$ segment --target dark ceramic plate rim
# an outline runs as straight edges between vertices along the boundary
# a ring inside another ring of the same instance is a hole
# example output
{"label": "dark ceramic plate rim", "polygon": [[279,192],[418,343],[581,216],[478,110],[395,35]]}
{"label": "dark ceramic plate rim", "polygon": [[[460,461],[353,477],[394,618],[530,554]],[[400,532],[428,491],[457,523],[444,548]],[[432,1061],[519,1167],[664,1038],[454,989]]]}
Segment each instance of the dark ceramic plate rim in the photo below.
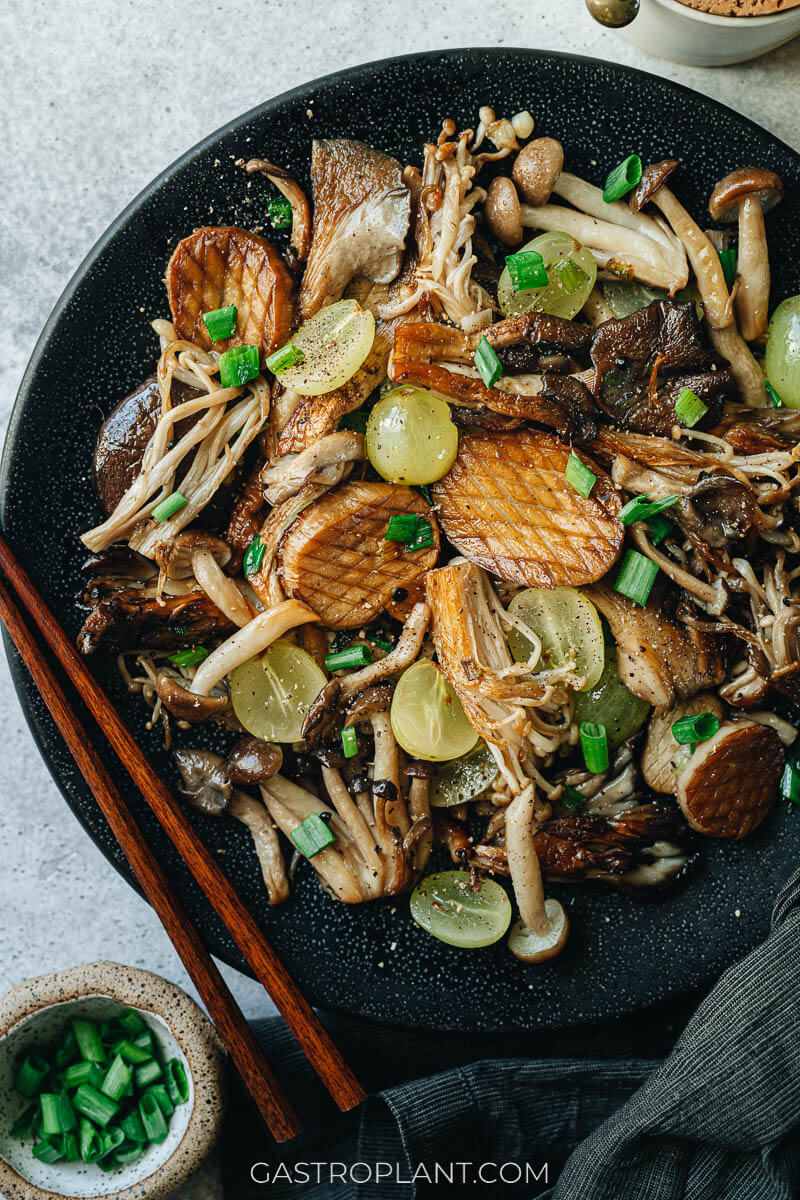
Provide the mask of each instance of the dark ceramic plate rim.
{"label": "dark ceramic plate rim", "polygon": [[[424,63],[479,55],[498,62],[509,56],[529,58],[534,62],[546,58],[574,62],[590,68],[595,66],[642,83],[645,89],[652,83],[693,103],[699,103],[706,114],[715,110],[732,116],[738,125],[749,127],[758,137],[779,143],[784,151],[800,162],[795,152],[755,122],[719,102],[682,85],[624,65],[563,52],[507,47],[473,47],[430,51],[387,58],[331,73],[281,93],[221,126],[177,158],[132,199],[90,249],[67,284],[44,325],[23,376],[11,414],[0,463],[0,528],[3,522],[11,472],[11,450],[30,388],[65,309],[83,284],[98,259],[138,209],[176,173],[220,139],[254,119],[287,106],[297,98],[343,82],[356,81],[397,64]],[[52,748],[45,741],[49,718],[35,712],[30,700],[27,674],[3,630],[4,645],[14,686],[34,741],[69,808],[112,866],[138,891],[138,886],[126,864],[115,860],[112,846],[103,844],[94,834],[87,814],[71,795]],[[612,1009],[620,1014],[633,1011],[645,1004],[676,996],[686,989],[676,986],[651,989],[646,999],[632,1004],[623,1000]],[[212,936],[210,940],[213,953],[241,971],[243,964],[233,951]],[[453,1028],[452,1022],[421,1018],[415,1021],[396,1021],[401,1025],[439,1029]],[[508,1028],[506,1022],[482,1019],[473,1023],[474,1032],[505,1032]],[[546,1013],[517,1027],[530,1029],[551,1027],[572,1022],[549,1019]],[[596,1011],[582,1010],[580,1020],[599,1020],[610,1014],[607,1004]],[[339,1006],[327,996],[321,1002],[331,1009],[358,1013],[356,1005]],[[312,1000],[317,1000],[314,985],[305,987]],[[375,1018],[375,1012],[359,1014]]]}

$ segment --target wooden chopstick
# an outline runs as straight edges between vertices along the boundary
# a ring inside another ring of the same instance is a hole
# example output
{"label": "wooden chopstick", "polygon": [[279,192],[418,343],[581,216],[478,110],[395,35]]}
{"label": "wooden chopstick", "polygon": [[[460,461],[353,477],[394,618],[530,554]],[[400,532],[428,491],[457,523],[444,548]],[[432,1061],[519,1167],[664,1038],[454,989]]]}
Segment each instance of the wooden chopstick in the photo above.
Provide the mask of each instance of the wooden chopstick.
{"label": "wooden chopstick", "polygon": [[343,1112],[358,1106],[366,1096],[363,1088],[312,1008],[266,938],[226,875],[187,819],[175,797],[153,769],[127,727],[35,587],[2,535],[0,535],[0,568],[5,573],[21,601],[144,798],[260,982],[264,986],[337,1106]]}
{"label": "wooden chopstick", "polygon": [[149,847],[66,696],[7,588],[0,580],[0,616],[67,745],[146,896],[153,907],[193,981],[241,1077],[273,1136],[280,1142],[293,1138],[303,1127],[272,1072],[239,1007]]}

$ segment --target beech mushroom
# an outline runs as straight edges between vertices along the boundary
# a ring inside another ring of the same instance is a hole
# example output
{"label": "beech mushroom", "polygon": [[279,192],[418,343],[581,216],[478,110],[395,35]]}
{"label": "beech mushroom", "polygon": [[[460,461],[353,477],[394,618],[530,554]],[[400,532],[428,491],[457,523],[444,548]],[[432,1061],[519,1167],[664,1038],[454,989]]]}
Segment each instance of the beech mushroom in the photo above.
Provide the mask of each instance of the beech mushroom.
{"label": "beech mushroom", "polygon": [[715,329],[724,328],[732,323],[732,302],[718,254],[710,240],[665,183],[678,166],[677,160],[669,159],[647,166],[639,184],[631,196],[630,205],[632,211],[637,213],[650,201],[658,207],[683,245],[696,277],[708,324]]}
{"label": "beech mushroom", "polygon": [[232,783],[245,786],[253,786],[266,781],[280,770],[283,762],[283,753],[281,747],[247,734],[233,749],[228,756],[228,774]]}
{"label": "beech mushroom", "polygon": [[156,678],[156,692],[165,708],[177,719],[193,723],[200,723],[213,719],[227,709],[229,701],[227,696],[200,695],[186,689],[174,676],[161,672]]}
{"label": "beech mushroom", "polygon": [[233,623],[241,627],[249,623],[256,612],[242,594],[234,581],[224,574],[222,568],[227,565],[232,556],[231,548],[220,538],[201,530],[188,530],[180,533],[170,541],[159,547],[156,555],[159,566],[167,579],[181,579],[193,576],[201,587],[224,615]]}
{"label": "beech mushroom", "polygon": [[207,815],[217,816],[228,808],[232,789],[226,762],[221,756],[208,751],[196,749],[180,749],[175,751],[173,756],[181,777],[182,783],[179,790],[197,810]]}
{"label": "beech mushroom", "polygon": [[423,760],[415,760],[407,764],[404,774],[410,781],[407,804],[411,827],[404,841],[404,851],[412,856],[413,869],[418,872],[423,870],[432,849],[433,835],[429,798],[430,781],[435,775],[435,769],[431,763]]}
{"label": "beech mushroom", "polygon": [[519,199],[513,182],[504,176],[496,176],[489,185],[484,206],[484,215],[491,232],[504,246],[516,246],[522,241],[523,229]]}
{"label": "beech mushroom", "polygon": [[782,743],[774,729],[752,721],[724,722],[715,735],[698,745],[677,778],[677,799],[689,825],[700,832],[713,837],[739,839],[751,833],[764,819],[776,799],[785,758]]}
{"label": "beech mushroom", "polygon": [[543,137],[533,140],[517,154],[512,170],[513,179],[525,202],[530,205],[539,206],[545,204],[549,200],[556,182],[563,168],[564,154],[561,144],[553,138]]}
{"label": "beech mushroom", "polygon": [[569,927],[566,915],[561,905],[554,898],[545,902],[541,869],[534,840],[535,789],[533,783],[529,783],[512,801],[506,811],[506,852],[510,874],[520,912],[520,921],[514,928],[509,938],[509,947],[515,955],[529,962],[542,962],[557,955],[566,943]]}
{"label": "beech mushroom", "polygon": [[716,185],[709,200],[709,212],[713,220],[725,224],[738,221],[739,237],[737,262],[739,285],[735,303],[742,336],[747,342],[761,339],[767,330],[770,287],[770,269],[764,215],[782,199],[784,192],[782,181],[774,171],[752,167],[734,170]]}
{"label": "beech mushroom", "polygon": [[248,174],[259,172],[266,176],[290,203],[292,210],[292,223],[290,244],[300,262],[304,262],[308,255],[311,238],[311,220],[309,202],[303,190],[288,171],[265,160],[256,158],[248,161],[244,166]]}

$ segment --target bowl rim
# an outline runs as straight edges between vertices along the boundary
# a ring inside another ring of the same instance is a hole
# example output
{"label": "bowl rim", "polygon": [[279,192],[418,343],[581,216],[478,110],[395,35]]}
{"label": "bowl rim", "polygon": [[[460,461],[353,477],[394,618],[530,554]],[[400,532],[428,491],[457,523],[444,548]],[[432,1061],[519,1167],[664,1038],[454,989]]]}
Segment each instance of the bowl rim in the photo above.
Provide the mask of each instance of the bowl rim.
{"label": "bowl rim", "polygon": [[733,16],[725,16],[700,10],[676,0],[654,0],[652,1],[676,15],[681,15],[699,22],[730,31],[737,27],[744,33],[750,22],[756,22],[761,26],[778,25],[788,17],[794,16],[800,22],[800,4],[778,13],[769,13]]}
{"label": "bowl rim", "polygon": [[[92,1200],[129,1200],[147,1184],[147,1196],[153,1200],[171,1193],[196,1170],[215,1144],[221,1130],[225,1091],[225,1052],[213,1024],[193,998],[175,984],[151,971],[107,960],[77,966],[25,980],[13,986],[0,1000],[0,1048],[6,1039],[42,1012],[96,997],[106,999],[137,1009],[163,1022],[176,1041],[192,1077],[194,1097],[185,1130],[171,1154],[163,1162],[123,1187],[96,1194]],[[8,1200],[78,1200],[36,1185],[19,1173],[0,1153],[0,1193]],[[153,1000],[160,991],[159,1004]],[[169,1006],[169,1017],[162,1009]]]}

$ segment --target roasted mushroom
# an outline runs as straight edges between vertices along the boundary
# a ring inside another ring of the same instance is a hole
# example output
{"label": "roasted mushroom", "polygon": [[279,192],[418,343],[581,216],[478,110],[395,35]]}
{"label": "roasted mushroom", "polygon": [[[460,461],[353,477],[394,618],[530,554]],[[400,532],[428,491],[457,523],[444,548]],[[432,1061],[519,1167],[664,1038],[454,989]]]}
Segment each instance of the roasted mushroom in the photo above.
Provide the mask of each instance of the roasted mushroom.
{"label": "roasted mushroom", "polygon": [[677,799],[691,828],[713,837],[738,839],[747,836],[763,821],[776,799],[785,757],[780,739],[773,729],[752,721],[724,722],[715,735],[697,746],[677,779]]}
{"label": "roasted mushroom", "polygon": [[747,341],[760,340],[766,332],[769,315],[770,274],[764,215],[782,199],[784,192],[782,181],[774,171],[753,167],[734,170],[716,185],[709,200],[709,212],[713,220],[724,224],[738,222],[739,238],[737,261],[737,272],[740,285],[736,297],[736,311],[742,336]]}

